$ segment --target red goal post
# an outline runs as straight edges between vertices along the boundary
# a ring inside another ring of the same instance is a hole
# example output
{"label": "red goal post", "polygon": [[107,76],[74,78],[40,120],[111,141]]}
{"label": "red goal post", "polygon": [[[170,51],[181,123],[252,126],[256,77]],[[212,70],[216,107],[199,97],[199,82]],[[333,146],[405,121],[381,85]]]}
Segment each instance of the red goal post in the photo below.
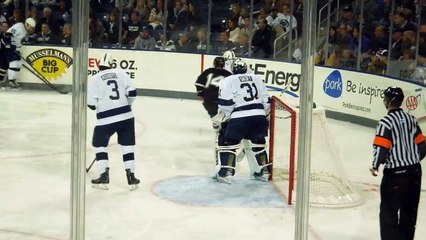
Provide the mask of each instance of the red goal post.
{"label": "red goal post", "polygon": [[[311,206],[326,207],[349,207],[358,205],[362,203],[363,199],[356,189],[352,185],[349,181],[345,172],[335,139],[332,135],[323,107],[315,107],[312,112],[312,133],[310,179],[309,201]],[[298,103],[298,99],[285,99],[272,95],[271,102],[269,142],[269,157],[272,167],[270,178],[281,192],[287,195],[287,201],[290,206],[294,202],[297,195],[296,189],[297,181],[297,156],[299,108]]]}

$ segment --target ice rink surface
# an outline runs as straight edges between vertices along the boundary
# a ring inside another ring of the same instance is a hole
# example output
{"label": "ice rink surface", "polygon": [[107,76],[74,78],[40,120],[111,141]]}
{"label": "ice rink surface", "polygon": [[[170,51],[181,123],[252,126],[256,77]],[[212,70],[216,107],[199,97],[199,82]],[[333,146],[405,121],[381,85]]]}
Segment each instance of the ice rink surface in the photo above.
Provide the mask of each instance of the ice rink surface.
{"label": "ice rink surface", "polygon": [[[137,144],[136,149],[136,175],[142,181],[139,189],[131,192],[128,188],[121,156],[121,151],[114,136],[109,149],[111,182],[109,191],[90,188],[90,179],[98,176],[96,164],[87,175],[86,194],[86,239],[93,240],[250,240],[254,239],[289,240],[294,239],[295,207],[286,204],[284,192],[272,182],[265,183],[249,180],[247,176],[247,164],[244,160],[239,164],[236,178],[233,185],[220,184],[212,181],[214,136],[209,119],[200,102],[191,100],[169,99],[149,97],[138,97],[133,106],[136,119]],[[72,103],[71,95],[61,95],[51,91],[22,91],[0,93],[0,240],[65,240],[69,238],[71,121]],[[361,193],[365,200],[363,204],[356,207],[335,209],[323,208],[309,208],[309,240],[379,240],[379,178],[372,177],[368,171],[371,161],[374,129],[334,120],[328,119],[332,135],[335,139],[343,165],[350,181]],[[417,225],[416,240],[426,239],[426,194],[422,190]],[[95,155],[90,143],[95,121],[95,113],[89,110],[87,117],[87,166]]]}

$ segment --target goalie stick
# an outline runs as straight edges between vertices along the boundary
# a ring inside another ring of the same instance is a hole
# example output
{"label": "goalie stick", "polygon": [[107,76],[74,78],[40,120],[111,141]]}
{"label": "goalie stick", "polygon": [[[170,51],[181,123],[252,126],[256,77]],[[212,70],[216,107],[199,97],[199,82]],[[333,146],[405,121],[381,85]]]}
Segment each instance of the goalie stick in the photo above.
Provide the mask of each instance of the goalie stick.
{"label": "goalie stick", "polygon": [[[37,71],[26,59],[21,56],[20,56],[22,60],[26,63],[27,63],[27,65],[23,64],[24,69],[25,68],[39,79],[49,87],[54,90],[62,94],[68,94],[68,91],[66,91],[62,89],[60,89],[47,80],[44,76],[37,72]],[[29,65],[30,67],[26,66]]]}

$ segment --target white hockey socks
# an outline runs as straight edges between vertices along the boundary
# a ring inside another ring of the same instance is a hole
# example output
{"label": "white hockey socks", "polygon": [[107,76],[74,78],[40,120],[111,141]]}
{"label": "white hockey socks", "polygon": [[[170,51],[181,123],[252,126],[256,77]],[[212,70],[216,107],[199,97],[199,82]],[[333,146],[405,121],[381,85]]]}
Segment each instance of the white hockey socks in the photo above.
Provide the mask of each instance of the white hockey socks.
{"label": "white hockey socks", "polygon": [[135,160],[134,151],[134,147],[133,145],[130,145],[126,146],[122,146],[123,158],[125,169],[131,169],[129,170],[133,173],[135,169]]}

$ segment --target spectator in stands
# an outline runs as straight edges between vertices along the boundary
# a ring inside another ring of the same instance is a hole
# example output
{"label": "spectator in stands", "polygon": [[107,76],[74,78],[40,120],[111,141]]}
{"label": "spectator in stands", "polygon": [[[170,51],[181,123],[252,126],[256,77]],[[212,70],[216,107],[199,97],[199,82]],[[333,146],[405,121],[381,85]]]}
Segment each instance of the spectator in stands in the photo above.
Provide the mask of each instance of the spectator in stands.
{"label": "spectator in stands", "polygon": [[54,10],[54,12],[58,19],[61,19],[66,22],[71,20],[72,14],[70,10],[70,7],[65,0],[60,0],[57,6]]}
{"label": "spectator in stands", "polygon": [[271,27],[267,24],[266,19],[259,19],[257,23],[258,27],[252,39],[252,43],[253,51],[254,56],[265,58],[269,58],[271,56],[272,52],[272,31]]}
{"label": "spectator in stands", "polygon": [[234,50],[236,46],[233,42],[229,41],[229,32],[225,30],[226,31],[222,31],[219,36],[219,41],[216,46],[215,49],[214,53],[222,55],[225,51],[230,50]]}
{"label": "spectator in stands", "polygon": [[105,34],[104,32],[105,38],[105,42],[109,44],[115,45],[118,44],[119,38],[119,22],[118,18],[119,18],[116,11],[112,11],[107,22],[105,24]]}
{"label": "spectator in stands", "polygon": [[330,55],[330,56],[327,60],[325,65],[339,68],[350,69],[355,69],[356,67],[356,59],[351,52],[349,48],[345,47],[341,47],[341,48],[337,47]]}
{"label": "spectator in stands", "polygon": [[[237,23],[240,28],[241,28],[242,25],[244,25],[244,19],[248,17],[249,19],[250,17],[250,12],[247,5],[243,5],[245,6],[241,6],[238,17],[238,21]],[[260,11],[261,11],[260,9],[259,13],[260,15]]]}
{"label": "spectator in stands", "polygon": [[125,44],[131,45],[133,46],[135,42],[135,40],[139,35],[143,26],[139,16],[140,15],[138,11],[132,11],[131,16],[130,22],[126,24],[124,28],[124,32],[122,37],[124,45]]}
{"label": "spectator in stands", "polygon": [[98,13],[110,13],[115,7],[115,1],[113,0],[91,0],[90,2],[90,6],[92,10],[94,10]]}
{"label": "spectator in stands", "polygon": [[207,31],[205,27],[202,27],[198,29],[197,34],[196,51],[198,53],[206,53],[207,49]]}
{"label": "spectator in stands", "polygon": [[392,34],[392,43],[390,51],[390,59],[393,60],[398,60],[403,53],[403,47],[402,42],[403,30],[398,28],[399,29],[395,29]]}
{"label": "spectator in stands", "polygon": [[402,37],[402,47],[404,50],[407,49],[415,49],[416,47],[416,32],[409,30],[405,31],[404,30]]}
{"label": "spectator in stands", "polygon": [[7,21],[3,21],[0,26],[0,38],[1,40],[4,36],[4,35],[9,28],[10,26],[8,22]]}
{"label": "spectator in stands", "polygon": [[235,50],[234,51],[235,55],[238,57],[248,57],[249,55],[249,36],[245,33],[240,33],[238,42]]}
{"label": "spectator in stands", "polygon": [[35,40],[35,44],[44,45],[56,44],[57,40],[50,30],[50,25],[49,27],[48,23],[42,23],[41,30],[40,32],[36,34]]}
{"label": "spectator in stands", "polygon": [[[256,30],[256,26],[253,24],[251,28],[251,33],[250,30],[250,18],[248,17],[246,18],[244,18],[244,24],[240,26],[240,33],[245,33],[249,35],[249,36],[253,36],[253,35]],[[260,19],[260,14],[259,17]]]}
{"label": "spectator in stands", "polygon": [[386,31],[387,31],[385,27],[383,25],[379,25],[375,27],[374,33],[370,43],[371,43],[371,48],[373,52],[378,52],[379,50],[388,49],[388,43],[389,39],[387,34]]}
{"label": "spectator in stands", "polygon": [[232,18],[236,18],[238,19],[240,15],[241,8],[238,1],[237,1],[231,4],[231,12],[229,17]]}
{"label": "spectator in stands", "polygon": [[415,54],[416,54],[414,49],[404,49],[403,55],[400,57],[399,61],[411,61],[415,59]]}
{"label": "spectator in stands", "polygon": [[176,51],[176,47],[174,41],[170,39],[169,35],[168,33],[164,34],[164,32],[159,32],[159,39],[156,44],[155,47],[156,50],[163,51]]}
{"label": "spectator in stands", "polygon": [[341,48],[345,48],[348,47],[351,40],[353,38],[352,33],[353,32],[349,32],[348,29],[347,25],[343,24],[338,25],[336,37],[336,45]]}
{"label": "spectator in stands", "polygon": [[29,17],[33,18],[36,22],[36,28],[40,23],[40,19],[38,11],[36,5],[34,5],[30,7],[29,12]]}
{"label": "spectator in stands", "polygon": [[14,9],[12,15],[8,20],[9,24],[12,26],[16,23],[21,22],[23,21],[23,17],[22,13],[20,9]]}
{"label": "spectator in stands", "polygon": [[387,65],[388,51],[389,50],[381,50],[371,56],[370,58],[365,60],[362,65],[362,69],[368,72],[378,74],[386,74]]}
{"label": "spectator in stands", "polygon": [[156,42],[153,36],[152,35],[152,28],[150,25],[146,25],[141,29],[140,34],[135,40],[134,43],[134,49],[150,50],[154,50],[155,48]]}
{"label": "spectator in stands", "polygon": [[238,42],[239,35],[240,33],[240,29],[238,25],[238,18],[233,17],[233,18],[227,20],[227,30],[229,33],[229,41],[236,43]]}
{"label": "spectator in stands", "polygon": [[359,45],[359,39],[361,39],[361,50],[360,48],[361,53],[364,57],[368,57],[365,55],[368,54],[371,52],[370,41],[364,34],[361,35],[359,31],[359,27],[355,27],[352,32],[353,36],[350,41],[349,43],[349,47],[352,52],[357,56]]}
{"label": "spectator in stands", "polygon": [[327,45],[327,41],[326,37],[318,46],[319,46],[318,49],[322,49],[323,51],[325,50],[327,46],[334,46],[336,45],[337,33],[337,27],[333,25],[331,25],[329,29],[328,43]]}
{"label": "spectator in stands", "polygon": [[[269,8],[265,5],[260,8],[259,13],[258,19],[262,18],[266,19],[267,23],[270,27],[272,27],[274,19],[273,18],[271,15],[271,12]],[[247,18],[250,19],[249,15]],[[243,19],[245,20],[245,18]],[[244,22],[245,25],[245,21]],[[248,27],[248,24],[247,25]]]}
{"label": "spectator in stands", "polygon": [[352,4],[349,4],[345,6],[342,11],[342,15],[340,19],[338,20],[337,25],[339,26],[343,25],[348,26],[346,25],[354,26],[358,25],[358,21],[356,16],[354,15],[352,6],[350,5]]}
{"label": "spectator in stands", "polygon": [[144,26],[149,23],[149,19],[151,11],[150,7],[145,3],[145,0],[136,0],[136,1],[132,10],[132,12],[138,12],[139,14],[139,19],[142,23],[143,27]]}
{"label": "spectator in stands", "polygon": [[187,30],[188,22],[188,16],[189,14],[187,10],[184,5],[183,1],[179,0],[176,0],[175,5],[173,12],[169,12],[168,24],[168,28],[172,30],[176,30],[181,31]]}
{"label": "spectator in stands", "polygon": [[[276,40],[276,50],[279,51],[281,50],[288,44],[289,40],[289,35],[286,35],[286,37],[283,37],[284,34],[290,32],[290,30],[297,30],[297,20],[292,14],[290,10],[290,6],[288,3],[284,3],[281,8],[281,12],[278,12],[276,17],[273,22],[272,31],[273,29],[273,39]],[[268,54],[264,55],[267,56]],[[295,37],[295,35],[292,36]]]}
{"label": "spectator in stands", "polygon": [[292,61],[294,62],[301,63],[302,59],[302,40],[303,40],[302,38],[298,38],[298,39],[296,43],[296,48],[293,53],[292,56]]}
{"label": "spectator in stands", "polygon": [[71,23],[65,23],[63,27],[63,29],[61,37],[59,39],[59,44],[65,46],[71,46],[72,44],[72,27]]}
{"label": "spectator in stands", "polygon": [[101,47],[104,42],[105,34],[105,30],[104,26],[101,21],[100,21],[96,18],[94,13],[93,12],[89,14],[89,40],[92,47]]}
{"label": "spectator in stands", "polygon": [[36,26],[36,32],[39,32],[43,23],[47,23],[51,28],[52,33],[56,35],[60,33],[60,27],[63,26],[64,22],[62,20],[58,19],[55,18],[52,13],[52,9],[49,7],[45,7],[42,12],[43,16],[40,19]]}
{"label": "spectator in stands", "polygon": [[192,43],[190,37],[190,33],[186,31],[182,31],[184,32],[179,33],[179,39],[176,45],[176,51],[185,53],[189,53],[194,52],[195,48],[195,47]]}
{"label": "spectator in stands", "polygon": [[203,17],[202,16],[203,13],[200,12],[197,6],[194,2],[189,2],[188,5],[188,25],[189,25],[191,29],[190,29],[191,31],[196,28],[203,24],[207,24],[207,20]]}
{"label": "spectator in stands", "polygon": [[156,3],[156,4],[151,10],[149,20],[150,23],[155,21],[158,17],[159,18],[164,20],[164,12],[163,14],[164,8],[164,0],[157,0]]}
{"label": "spectator in stands", "polygon": [[279,36],[285,32],[291,29],[295,29],[297,26],[297,21],[295,17],[291,14],[290,9],[290,5],[286,3],[282,6],[281,12],[276,13],[278,14],[277,15],[272,24],[272,26],[275,32],[276,32],[276,36]]}
{"label": "spectator in stands", "polygon": [[394,28],[397,28],[402,29],[403,32],[409,30],[416,32],[417,32],[417,28],[416,27],[412,22],[408,21],[407,16],[402,10],[395,10],[392,19],[394,24]]}
{"label": "spectator in stands", "polygon": [[358,4],[356,8],[356,16],[358,16],[361,20],[362,23],[368,23],[363,27],[367,30],[365,31],[370,31],[370,24],[376,21],[377,19],[377,4],[376,0],[362,0],[364,1],[363,6],[363,13],[361,13],[361,4]]}

